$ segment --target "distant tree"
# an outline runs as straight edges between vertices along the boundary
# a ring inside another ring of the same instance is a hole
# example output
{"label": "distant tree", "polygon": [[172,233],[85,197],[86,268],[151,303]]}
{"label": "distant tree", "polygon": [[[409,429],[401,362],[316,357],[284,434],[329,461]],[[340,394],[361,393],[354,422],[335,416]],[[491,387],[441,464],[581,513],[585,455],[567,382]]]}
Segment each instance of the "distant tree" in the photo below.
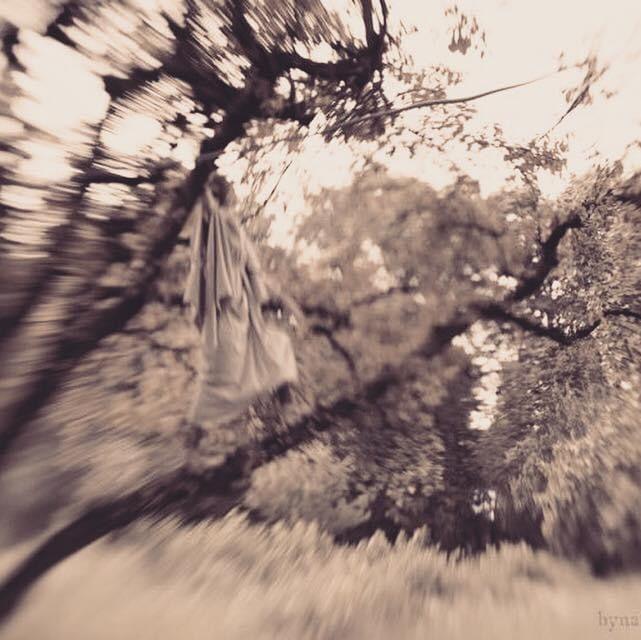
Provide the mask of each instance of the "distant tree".
{"label": "distant tree", "polygon": [[552,329],[576,338],[556,344],[529,337],[519,346],[520,358],[506,373],[496,422],[484,437],[478,452],[487,483],[498,491],[498,511],[507,532],[537,540],[569,555],[588,555],[600,570],[639,563],[638,508],[640,498],[638,437],[633,435],[639,408],[640,291],[638,177],[622,183],[616,171],[598,171],[582,183],[576,184],[560,202],[555,216],[573,222],[574,229],[559,247],[555,270],[527,300],[528,310]]}
{"label": "distant tree", "polygon": [[[368,497],[369,517],[355,529],[354,536],[381,526],[390,532],[427,525],[432,539],[447,547],[484,545],[491,538],[524,539],[572,554],[586,555],[603,566],[629,563],[637,550],[635,511],[640,489],[633,475],[636,446],[630,438],[630,407],[636,406],[638,333],[636,293],[641,285],[636,256],[638,241],[634,181],[622,185],[617,171],[601,171],[573,185],[555,206],[541,203],[535,212],[517,192],[482,199],[473,183],[463,179],[442,196],[415,180],[393,179],[375,168],[358,177],[349,188],[319,194],[313,212],[300,227],[297,250],[318,255],[308,269],[303,262],[288,279],[302,304],[320,303],[328,315],[316,330],[334,346],[336,362],[346,360],[355,393],[337,416],[327,441],[352,483],[344,486],[343,499]],[[473,390],[494,352],[506,340],[518,357],[504,366],[497,409],[486,433],[469,429],[479,402]],[[454,336],[465,336],[477,325],[485,326],[486,336],[481,360],[448,346]],[[625,465],[628,491],[609,485],[609,469]],[[596,444],[601,432],[612,434],[612,448]],[[284,472],[280,505],[287,505],[288,483]],[[616,521],[598,523],[616,503]],[[598,489],[594,489],[596,461],[604,473]],[[620,402],[623,412],[618,420],[611,409]],[[582,454],[572,463],[571,451],[580,445]],[[327,491],[327,509],[337,497],[335,492]],[[290,489],[300,493],[299,474]],[[496,509],[486,502],[495,493]],[[369,381],[362,392],[360,377]],[[272,512],[267,496],[263,507]]]}

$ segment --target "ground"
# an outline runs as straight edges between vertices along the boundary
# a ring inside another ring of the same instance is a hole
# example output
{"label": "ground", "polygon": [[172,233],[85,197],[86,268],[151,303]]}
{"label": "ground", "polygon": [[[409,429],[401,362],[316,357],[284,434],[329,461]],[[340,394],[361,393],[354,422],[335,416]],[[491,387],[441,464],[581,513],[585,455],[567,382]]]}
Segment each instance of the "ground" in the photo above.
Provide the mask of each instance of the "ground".
{"label": "ground", "polygon": [[4,630],[6,640],[110,639],[219,638],[231,639],[391,638],[574,638],[636,637],[641,589],[641,579],[624,577],[603,581],[592,578],[584,567],[575,566],[522,546],[508,546],[473,559],[457,560],[420,544],[420,534],[411,540],[399,540],[392,548],[380,535],[356,547],[338,547],[313,525],[264,527],[248,526],[242,516],[233,513],[218,523],[184,528],[171,521],[143,522],[115,538],[91,546],[55,569],[34,589]]}

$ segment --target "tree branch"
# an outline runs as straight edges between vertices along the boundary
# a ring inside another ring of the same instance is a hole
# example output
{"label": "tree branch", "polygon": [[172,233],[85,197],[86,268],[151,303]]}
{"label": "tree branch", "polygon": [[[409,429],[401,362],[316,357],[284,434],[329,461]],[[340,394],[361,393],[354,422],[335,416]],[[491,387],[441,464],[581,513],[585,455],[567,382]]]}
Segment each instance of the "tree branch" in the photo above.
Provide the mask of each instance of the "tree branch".
{"label": "tree branch", "polygon": [[241,219],[241,224],[244,224],[251,220],[255,218],[262,212],[269,202],[278,188],[285,174],[293,162],[291,159],[285,166],[274,185],[270,192],[259,206],[252,212],[243,216]]}
{"label": "tree branch", "polygon": [[349,308],[353,308],[361,306],[366,306],[392,296],[398,293],[407,294],[415,293],[419,291],[419,287],[409,284],[401,284],[403,285],[393,286],[383,291],[377,292],[360,298],[354,301]]}
{"label": "tree branch", "polygon": [[352,328],[351,316],[349,311],[330,308],[324,305],[318,304],[315,305],[303,304],[300,306],[302,313],[306,316],[316,316],[322,319],[331,321],[333,330]]}
{"label": "tree branch", "polygon": [[142,175],[126,176],[106,171],[98,170],[90,170],[79,175],[76,181],[80,184],[119,184],[129,186],[137,186],[143,184],[155,184],[161,181],[169,168],[176,166],[176,162],[172,161],[153,168],[149,173]]}
{"label": "tree branch", "polygon": [[390,109],[384,109],[366,114],[327,128],[321,133],[325,136],[342,129],[366,122],[377,118],[395,116],[410,110],[446,105],[467,103],[492,95],[522,87],[538,82],[558,72],[553,72],[534,79],[497,88],[468,96],[449,98],[421,100],[410,104]]}
{"label": "tree branch", "polygon": [[438,223],[437,228],[441,231],[446,231],[452,229],[461,229],[465,231],[475,231],[482,235],[488,236],[496,240],[503,237],[505,234],[505,230],[495,228],[484,225],[476,220],[469,219],[467,220],[443,220]]}
{"label": "tree branch", "polygon": [[513,292],[510,298],[513,301],[521,301],[527,298],[538,290],[551,272],[558,264],[558,248],[565,235],[572,229],[578,229],[583,225],[579,215],[575,214],[562,223],[556,226],[549,236],[541,245],[541,255],[539,264],[533,273],[523,278]]}
{"label": "tree branch", "polygon": [[46,28],[45,35],[54,39],[63,44],[72,48],[76,48],[76,44],[65,32],[63,27],[68,27],[73,25],[73,19],[80,13],[81,3],[76,0],[72,0],[64,3],[56,17]]}
{"label": "tree branch", "polygon": [[561,345],[566,346],[574,343],[589,336],[601,323],[601,318],[579,329],[572,334],[567,334],[561,329],[557,327],[546,327],[525,317],[515,315],[498,303],[491,303],[478,307],[479,319],[493,320],[499,322],[507,322],[513,324],[528,333],[551,340]]}
{"label": "tree branch", "polygon": [[9,24],[4,26],[4,31],[2,35],[2,51],[6,57],[9,65],[15,68],[20,68],[21,66],[13,50],[14,46],[18,43],[18,29],[13,25]]}
{"label": "tree branch", "polygon": [[331,347],[345,362],[350,372],[356,381],[360,380],[355,361],[348,349],[335,337],[333,330],[323,325],[318,324],[310,325],[310,331],[317,335],[323,335],[327,340]]}
{"label": "tree branch", "polygon": [[630,318],[636,320],[641,320],[641,311],[636,311],[631,309],[623,308],[612,308],[606,310],[603,315],[607,317],[625,317]]}

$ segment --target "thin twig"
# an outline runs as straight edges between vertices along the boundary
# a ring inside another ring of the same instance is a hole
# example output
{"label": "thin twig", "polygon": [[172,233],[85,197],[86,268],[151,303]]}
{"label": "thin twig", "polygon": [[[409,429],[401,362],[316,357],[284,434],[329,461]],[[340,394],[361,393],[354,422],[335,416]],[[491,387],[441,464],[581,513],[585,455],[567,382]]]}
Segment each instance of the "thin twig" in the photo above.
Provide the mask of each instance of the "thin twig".
{"label": "thin twig", "polygon": [[262,212],[273,196],[280,185],[282,179],[289,168],[293,164],[293,159],[287,163],[274,185],[270,192],[260,205],[250,214],[245,215],[241,219],[241,223],[244,224],[250,220],[255,218]]}
{"label": "thin twig", "polygon": [[[327,136],[348,126],[353,126],[376,118],[393,116],[411,110],[446,105],[468,103],[492,95],[530,85],[552,76],[564,70],[560,69],[527,81],[504,86],[467,96],[426,100],[419,101],[398,107],[372,112],[328,127],[312,135]],[[275,146],[282,143],[296,142],[305,139],[306,135],[297,135],[274,140],[267,143],[262,147]],[[196,159],[196,165],[216,159],[223,151],[218,151],[214,153],[203,154]]]}
{"label": "thin twig", "polygon": [[467,96],[426,100],[419,101],[395,108],[368,113],[343,123],[339,126],[333,126],[326,129],[321,134],[327,135],[347,125],[353,126],[353,125],[380,117],[394,116],[410,110],[422,108],[429,108],[437,106],[471,102],[488,96],[522,87],[530,85],[545,79],[559,72],[555,71],[530,80],[500,87],[475,94]]}

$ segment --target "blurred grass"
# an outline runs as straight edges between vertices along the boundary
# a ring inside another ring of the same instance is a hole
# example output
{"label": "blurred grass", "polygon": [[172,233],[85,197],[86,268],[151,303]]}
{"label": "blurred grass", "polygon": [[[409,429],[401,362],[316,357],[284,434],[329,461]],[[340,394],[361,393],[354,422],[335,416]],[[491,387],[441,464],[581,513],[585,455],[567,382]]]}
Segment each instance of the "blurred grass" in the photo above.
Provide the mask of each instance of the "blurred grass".
{"label": "blurred grass", "polygon": [[313,524],[265,527],[249,526],[241,515],[233,513],[220,522],[184,528],[171,521],[141,523],[113,539],[95,544],[62,564],[38,584],[3,631],[7,640],[109,639],[128,640],[191,638],[259,639],[418,638],[605,638],[635,630],[617,625],[611,633],[602,616],[638,616],[641,597],[641,578],[621,576],[604,582],[591,577],[583,566],[573,565],[525,546],[506,546],[474,558],[457,561],[421,544],[421,533],[390,546],[380,534],[354,548],[337,546]]}

